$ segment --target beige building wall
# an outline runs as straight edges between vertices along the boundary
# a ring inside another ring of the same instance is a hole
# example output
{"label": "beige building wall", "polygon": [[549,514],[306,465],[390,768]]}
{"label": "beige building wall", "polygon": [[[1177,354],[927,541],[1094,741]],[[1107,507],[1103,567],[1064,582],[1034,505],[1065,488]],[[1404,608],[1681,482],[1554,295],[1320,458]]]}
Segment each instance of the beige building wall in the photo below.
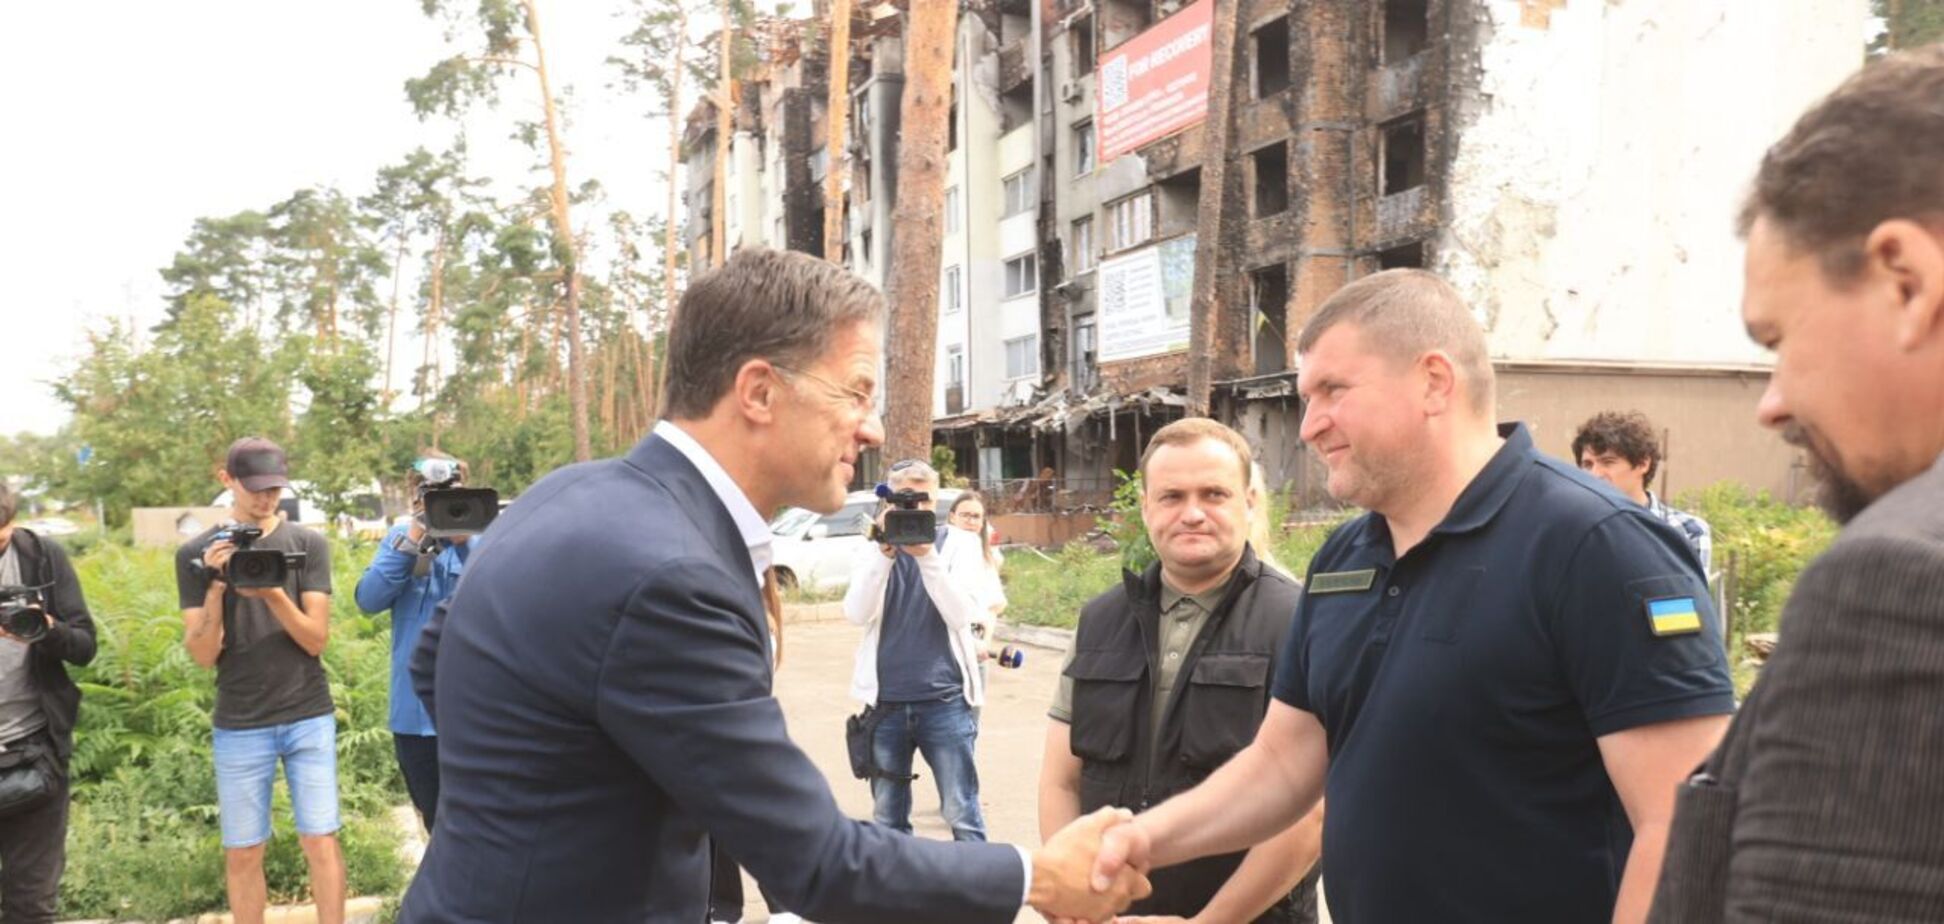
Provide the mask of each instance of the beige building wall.
{"label": "beige building wall", "polygon": [[1598,366],[1509,364],[1499,364],[1499,419],[1527,422],[1539,449],[1563,459],[1569,457],[1573,435],[1581,423],[1594,414],[1606,410],[1643,412],[1661,433],[1665,449],[1664,478],[1658,474],[1652,489],[1672,497],[1723,481],[1736,481],[1788,501],[1808,501],[1810,486],[1797,452],[1755,421],[1755,409],[1769,376],[1759,368],[1714,371],[1604,368]]}

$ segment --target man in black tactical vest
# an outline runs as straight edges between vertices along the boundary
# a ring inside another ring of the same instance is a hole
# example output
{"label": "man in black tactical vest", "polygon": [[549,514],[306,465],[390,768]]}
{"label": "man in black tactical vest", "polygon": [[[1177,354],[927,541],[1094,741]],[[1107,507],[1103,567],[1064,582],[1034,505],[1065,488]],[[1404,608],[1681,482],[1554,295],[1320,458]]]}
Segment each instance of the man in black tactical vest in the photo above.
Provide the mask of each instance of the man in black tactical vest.
{"label": "man in black tactical vest", "polygon": [[[1250,487],[1252,453],[1241,435],[1214,420],[1188,417],[1156,431],[1141,459],[1143,520],[1159,560],[1085,605],[1050,716],[1040,788],[1039,815],[1043,838],[1084,813],[1107,805],[1142,810],[1196,784],[1251,741],[1268,708],[1270,668],[1301,597],[1298,583],[1262,561],[1246,542],[1251,518],[1263,501]],[[1321,848],[1322,806],[1308,817],[1250,851],[1217,856],[1152,872],[1153,895],[1130,908],[1128,914],[1209,922],[1315,922],[1317,912],[1314,874]]]}

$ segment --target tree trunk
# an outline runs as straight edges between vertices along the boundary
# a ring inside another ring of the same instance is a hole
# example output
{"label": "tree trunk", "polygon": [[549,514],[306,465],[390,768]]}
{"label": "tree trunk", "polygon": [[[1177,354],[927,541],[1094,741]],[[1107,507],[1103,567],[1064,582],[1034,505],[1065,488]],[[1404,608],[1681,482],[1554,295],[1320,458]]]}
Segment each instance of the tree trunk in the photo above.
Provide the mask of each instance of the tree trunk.
{"label": "tree trunk", "polygon": [[535,0],[522,0],[533,42],[536,61],[535,70],[539,80],[552,177],[552,219],[561,244],[564,266],[566,329],[568,364],[567,373],[576,461],[592,460],[588,418],[589,412],[581,333],[579,303],[581,283],[578,268],[578,243],[574,236],[569,215],[569,199],[564,150],[561,140],[555,103],[551,91],[540,25]]}
{"label": "tree trunk", "polygon": [[824,256],[829,262],[842,264],[845,240],[845,200],[843,186],[846,134],[849,96],[848,76],[851,11],[851,0],[830,0],[829,65],[827,109],[826,172],[824,196]]}
{"label": "tree trunk", "polygon": [[[679,254],[678,185],[684,124],[681,90],[685,67],[685,54],[688,35],[688,18],[685,4],[678,2],[674,62],[667,105],[669,124],[669,155],[667,203],[665,217],[662,307],[667,324],[672,328],[678,303],[676,275]],[[644,399],[650,414],[656,413],[659,389],[654,371],[654,348],[657,332],[652,313],[645,313],[647,342],[648,372],[643,378]]]}
{"label": "tree trunk", "polygon": [[732,148],[734,91],[732,69],[732,16],[729,0],[719,0],[719,10],[721,15],[719,77],[715,101],[716,117],[716,149],[713,167],[711,215],[711,266],[721,266],[727,261],[726,242],[727,207],[726,187],[728,176],[727,164]]}
{"label": "tree trunk", "polygon": [[1188,416],[1207,416],[1210,407],[1217,332],[1223,309],[1218,277],[1222,233],[1228,216],[1224,214],[1232,119],[1229,111],[1235,70],[1237,26],[1241,5],[1239,0],[1219,0],[1214,8],[1211,40],[1212,64],[1203,149],[1197,219],[1197,238],[1190,314],[1191,324],[1188,370]]}
{"label": "tree trunk", "polygon": [[383,390],[381,394],[381,402],[383,409],[388,411],[394,397],[393,378],[395,355],[396,325],[400,296],[402,273],[402,264],[406,253],[408,238],[401,233],[394,263],[394,278],[388,313],[386,340],[387,346]]}
{"label": "tree trunk", "polygon": [[904,41],[906,78],[901,104],[901,135],[898,159],[898,187],[893,219],[893,244],[886,289],[892,317],[887,346],[886,423],[885,459],[930,458],[938,289],[942,246],[941,219],[958,4],[952,2],[913,3],[907,15]]}

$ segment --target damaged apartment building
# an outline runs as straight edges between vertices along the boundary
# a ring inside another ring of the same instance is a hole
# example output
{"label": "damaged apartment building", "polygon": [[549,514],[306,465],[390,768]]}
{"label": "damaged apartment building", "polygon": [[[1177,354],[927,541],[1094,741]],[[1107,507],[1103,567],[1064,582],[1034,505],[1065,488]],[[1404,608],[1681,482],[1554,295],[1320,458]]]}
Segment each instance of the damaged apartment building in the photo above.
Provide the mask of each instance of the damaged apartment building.
{"label": "damaged apartment building", "polygon": [[[1576,424],[1601,409],[1641,409],[1663,429],[1669,455],[1658,490],[1676,493],[1730,478],[1790,498],[1802,486],[1799,460],[1752,420],[1768,361],[1740,332],[1740,245],[1731,231],[1738,198],[1767,144],[1857,64],[1865,0],[1802,0],[1784,5],[1702,0],[969,0],[961,5],[944,210],[934,407],[935,437],[1000,503],[1082,507],[1107,503],[1118,471],[1132,471],[1148,433],[1195,408],[1188,346],[1202,324],[1208,412],[1238,428],[1255,444],[1270,486],[1288,486],[1302,505],[1323,502],[1321,471],[1302,447],[1293,337],[1338,286],[1383,268],[1424,267],[1451,279],[1484,322],[1499,375],[1500,417],[1527,421],[1543,449],[1565,456]],[[845,262],[882,285],[891,243],[901,75],[900,3],[860,3],[851,44],[849,149],[834,159],[823,150],[827,58],[800,41],[809,21],[771,23],[765,67],[739,94],[725,199],[727,246],[758,244],[822,253],[823,171],[846,171]],[[708,266],[715,115],[706,102],[689,124],[687,235],[695,267]]]}

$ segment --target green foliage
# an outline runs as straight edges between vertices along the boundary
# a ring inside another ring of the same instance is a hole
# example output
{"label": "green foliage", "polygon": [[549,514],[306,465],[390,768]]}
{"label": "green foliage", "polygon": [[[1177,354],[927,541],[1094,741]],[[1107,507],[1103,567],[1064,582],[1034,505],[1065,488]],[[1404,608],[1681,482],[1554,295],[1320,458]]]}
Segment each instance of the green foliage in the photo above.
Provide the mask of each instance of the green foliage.
{"label": "green foliage", "polygon": [[1157,558],[1145,525],[1141,505],[1144,490],[1139,472],[1130,473],[1116,469],[1115,475],[1119,482],[1114,492],[1111,504],[1112,518],[1105,528],[1121,549],[1121,567],[1136,574],[1142,573]]}
{"label": "green foliage", "polygon": [[[74,796],[62,906],[68,916],[160,920],[221,908],[226,904],[210,745],[210,712],[214,699],[214,673],[193,665],[181,643],[182,626],[174,590],[173,551],[101,544],[75,560],[99,633],[99,653],[91,666],[71,670],[84,695],[72,766]],[[406,799],[395,769],[388,730],[389,620],[358,615],[350,593],[372,553],[369,545],[333,545],[333,627],[324,662],[337,708],[340,801],[346,827],[340,832],[352,894],[390,894],[402,887],[404,875],[387,811]],[[276,900],[298,900],[308,893],[307,875],[291,824],[287,796],[279,783],[272,844],[265,859],[270,890]]]}
{"label": "green foliage", "polygon": [[1871,13],[1884,21],[1886,31],[1870,44],[1869,51],[1873,54],[1881,54],[1893,49],[1909,49],[1944,40],[1944,0],[1871,0]]}
{"label": "green foliage", "polygon": [[[1351,510],[1325,520],[1312,522],[1281,530],[1272,536],[1271,543],[1276,560],[1294,577],[1300,580],[1306,579],[1311,560],[1327,538],[1337,529],[1355,516],[1357,511]],[[1284,523],[1279,517],[1271,523]]]}
{"label": "green foliage", "polygon": [[1002,576],[1009,604],[1003,616],[1009,622],[1072,628],[1076,624],[1082,605],[1121,580],[1119,557],[1109,554],[1101,554],[1076,539],[1050,558],[1028,549],[1013,550],[1006,555]]}
{"label": "green foliage", "polygon": [[1731,602],[1736,637],[1776,630],[1781,610],[1800,572],[1831,543],[1838,527],[1817,509],[1786,504],[1741,486],[1726,482],[1680,497],[1678,506],[1704,518],[1713,530],[1713,568],[1726,574],[1732,567],[1734,596]]}
{"label": "green foliage", "polygon": [[940,487],[963,486],[965,482],[958,475],[956,469],[956,453],[947,445],[933,445],[931,452],[931,466],[939,473]]}
{"label": "green foliage", "polygon": [[129,507],[205,503],[220,490],[213,473],[230,441],[251,433],[287,440],[296,361],[293,343],[270,349],[255,332],[241,325],[235,308],[211,295],[192,295],[183,304],[181,312],[144,348],[131,331],[116,324],[90,337],[89,353],[54,389],[74,415],[66,439],[93,447],[94,459],[84,466],[67,454],[47,476],[58,497],[102,500],[111,525],[125,522]]}

